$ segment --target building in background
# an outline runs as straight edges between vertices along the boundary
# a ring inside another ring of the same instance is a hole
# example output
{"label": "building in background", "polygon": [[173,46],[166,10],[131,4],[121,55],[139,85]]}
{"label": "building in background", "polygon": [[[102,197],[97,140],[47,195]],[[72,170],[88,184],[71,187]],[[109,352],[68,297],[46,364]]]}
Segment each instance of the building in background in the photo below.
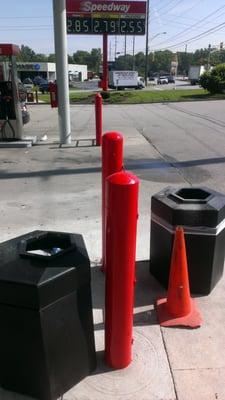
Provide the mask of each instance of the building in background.
{"label": "building in background", "polygon": [[[40,76],[49,81],[53,81],[57,79],[56,74],[56,67],[55,63],[37,62],[17,62],[17,66],[18,78],[23,82],[24,79],[29,78],[32,80],[37,76]],[[87,65],[68,64],[68,73],[70,81],[83,81],[87,79]]]}

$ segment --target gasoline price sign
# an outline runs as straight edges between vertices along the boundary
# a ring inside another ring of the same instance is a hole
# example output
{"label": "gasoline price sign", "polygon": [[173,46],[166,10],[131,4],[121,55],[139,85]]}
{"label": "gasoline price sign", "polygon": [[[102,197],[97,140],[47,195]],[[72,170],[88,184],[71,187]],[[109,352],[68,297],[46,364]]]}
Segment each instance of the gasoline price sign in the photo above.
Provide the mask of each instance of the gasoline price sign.
{"label": "gasoline price sign", "polygon": [[95,0],[91,1],[79,0],[67,0],[67,33],[70,34],[105,34],[103,33],[114,35],[145,35],[146,8],[146,1],[127,1]]}

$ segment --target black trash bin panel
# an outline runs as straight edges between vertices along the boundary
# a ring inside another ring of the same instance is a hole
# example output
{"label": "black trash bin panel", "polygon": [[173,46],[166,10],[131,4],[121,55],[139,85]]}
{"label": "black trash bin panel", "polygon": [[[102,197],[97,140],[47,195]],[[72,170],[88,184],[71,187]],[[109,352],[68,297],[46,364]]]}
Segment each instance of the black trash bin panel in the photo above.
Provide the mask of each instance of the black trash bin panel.
{"label": "black trash bin panel", "polygon": [[3,388],[33,397],[42,400],[55,400],[93,371],[96,367],[96,359],[93,324],[90,278],[90,264],[83,239],[81,235],[58,232],[35,231],[0,244],[0,316],[1,320],[0,341],[0,383]]}
{"label": "black trash bin panel", "polygon": [[225,195],[205,187],[197,187],[179,188],[168,187],[152,196],[151,203],[151,224],[150,247],[150,273],[167,289],[168,283],[174,234],[176,226],[182,226],[184,229],[187,254],[190,288],[192,293],[205,295],[210,293],[222,276],[224,263],[225,249]]}

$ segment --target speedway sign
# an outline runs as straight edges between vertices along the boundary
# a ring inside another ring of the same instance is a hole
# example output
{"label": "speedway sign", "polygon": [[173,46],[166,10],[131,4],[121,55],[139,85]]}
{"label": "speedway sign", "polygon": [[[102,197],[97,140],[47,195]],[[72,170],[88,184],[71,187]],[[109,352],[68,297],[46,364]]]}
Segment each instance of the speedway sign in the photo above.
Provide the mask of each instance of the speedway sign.
{"label": "speedway sign", "polygon": [[67,18],[67,33],[70,34],[105,34],[103,33],[114,35],[145,35],[146,7],[146,1],[100,0],[66,0]]}

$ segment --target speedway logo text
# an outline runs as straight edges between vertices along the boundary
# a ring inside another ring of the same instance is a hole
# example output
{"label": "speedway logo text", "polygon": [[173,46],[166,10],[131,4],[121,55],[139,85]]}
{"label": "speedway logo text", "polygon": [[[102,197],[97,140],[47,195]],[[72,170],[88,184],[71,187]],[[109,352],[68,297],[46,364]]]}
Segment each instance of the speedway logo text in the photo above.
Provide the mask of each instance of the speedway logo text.
{"label": "speedway logo text", "polygon": [[128,13],[130,6],[129,4],[122,4],[114,2],[98,3],[94,3],[90,1],[83,1],[81,4],[81,11],[90,13],[99,12],[119,12]]}
{"label": "speedway logo text", "polygon": [[125,15],[132,14],[141,15],[139,14],[145,15],[146,11],[146,1],[137,1],[115,0],[66,0],[66,4],[67,14],[88,14],[86,15],[93,14],[116,14]]}

